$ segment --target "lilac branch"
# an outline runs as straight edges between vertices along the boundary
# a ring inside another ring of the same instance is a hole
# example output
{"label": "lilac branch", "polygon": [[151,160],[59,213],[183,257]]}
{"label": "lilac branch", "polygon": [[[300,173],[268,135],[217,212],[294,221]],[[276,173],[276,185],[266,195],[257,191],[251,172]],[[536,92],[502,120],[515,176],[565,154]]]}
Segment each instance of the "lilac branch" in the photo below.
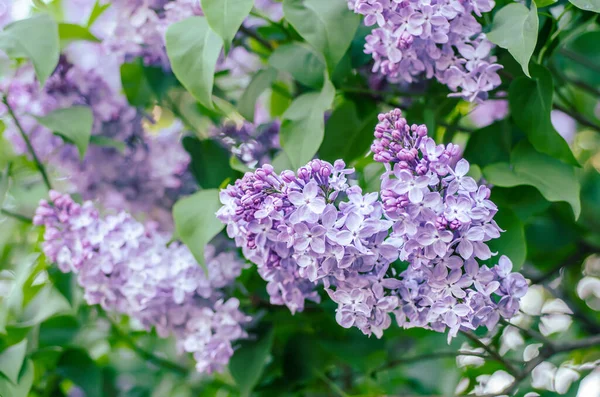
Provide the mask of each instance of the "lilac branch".
{"label": "lilac branch", "polygon": [[47,174],[46,170],[44,166],[37,155],[29,139],[8,101],[6,95],[1,98],[3,103],[7,109],[9,114],[14,121],[16,126],[25,142],[28,149],[38,169],[41,174],[45,184],[48,190],[53,190]]}

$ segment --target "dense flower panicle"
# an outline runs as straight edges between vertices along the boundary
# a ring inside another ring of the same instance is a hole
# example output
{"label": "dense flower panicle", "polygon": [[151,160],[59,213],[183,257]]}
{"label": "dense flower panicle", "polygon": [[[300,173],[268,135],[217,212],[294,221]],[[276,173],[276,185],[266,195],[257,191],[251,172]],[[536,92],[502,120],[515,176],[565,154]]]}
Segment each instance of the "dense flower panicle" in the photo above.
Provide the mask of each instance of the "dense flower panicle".
{"label": "dense flower panicle", "polygon": [[243,163],[250,168],[254,168],[271,162],[273,157],[274,152],[280,148],[279,141],[279,135],[280,123],[277,121],[266,124],[256,125],[248,122],[244,122],[240,125],[232,122],[227,122],[217,129],[215,129],[214,134],[224,147],[239,159]]}
{"label": "dense flower panicle", "polygon": [[[468,162],[459,159],[459,148],[453,145],[438,146],[428,137],[426,126],[409,126],[398,110],[381,116],[372,148],[376,160],[386,163],[386,171],[382,178],[381,200],[378,193],[363,194],[359,186],[349,186],[346,176],[352,173],[340,159],[333,165],[316,159],[295,172],[285,171],[278,175],[267,164],[221,191],[222,208],[216,214],[227,226],[227,232],[243,250],[245,256],[257,265],[260,273],[267,281],[272,303],[285,304],[293,311],[302,310],[306,299],[317,299],[316,287],[321,284],[338,306],[335,319],[344,327],[355,326],[366,334],[380,336],[391,323],[391,313],[395,314],[399,324],[405,327],[422,327],[442,331],[450,328],[449,337],[454,337],[460,328],[494,327],[501,316],[507,318],[515,314],[528,285],[522,275],[511,273],[512,263],[504,255],[495,267],[480,266],[475,259],[488,259],[493,255],[485,242],[500,236],[500,229],[492,218],[498,209],[489,199],[489,189],[467,176]],[[399,271],[395,262],[399,259],[409,263],[407,270]]]}
{"label": "dense flower panicle", "polygon": [[[33,68],[28,65],[17,70],[13,78],[6,82],[3,87],[8,99],[39,157],[64,177],[84,199],[100,199],[105,207],[126,210],[137,214],[143,213],[163,224],[170,224],[170,210],[175,200],[181,193],[190,189],[187,170],[189,157],[179,142],[184,129],[179,122],[155,134],[148,133],[143,125],[143,114],[128,104],[126,98],[119,93],[120,85],[110,81],[110,70],[90,69],[85,66],[90,60],[77,59],[77,64],[71,62],[70,56],[78,51],[72,51],[63,56],[57,68],[42,89],[36,81]],[[84,161],[80,161],[76,148],[72,145],[67,145],[50,130],[39,124],[33,116],[44,116],[58,109],[76,105],[90,106],[94,117],[92,135],[123,145],[123,149],[107,146],[89,145]],[[6,117],[7,125],[5,135],[18,153],[27,153],[27,147],[11,117]],[[97,60],[106,55],[102,49],[95,45],[83,49],[93,51],[87,56]],[[118,77],[118,63],[113,71]]]}
{"label": "dense flower panicle", "polygon": [[395,221],[390,238],[398,243],[400,259],[409,263],[408,269],[399,275],[404,280],[397,290],[402,302],[402,309],[397,312],[398,322],[405,326],[426,326],[439,330],[450,328],[450,335],[455,335],[460,327],[475,329],[481,325],[493,328],[500,317],[509,318],[515,315],[519,308],[519,299],[527,292],[527,283],[521,274],[511,272],[512,263],[503,255],[496,266],[478,265],[477,259],[486,260],[494,256],[485,242],[499,237],[501,230],[493,219],[497,211],[495,204],[489,200],[490,190],[467,175],[469,168],[468,162],[460,157],[459,148],[454,144],[438,145],[430,138],[424,125],[409,125],[397,109],[380,117],[375,132],[376,139],[371,148],[377,161],[385,163],[386,171],[382,177],[381,194],[385,216]]}
{"label": "dense flower panicle", "polygon": [[487,92],[497,87],[501,83],[497,72],[501,67],[490,53],[494,45],[487,40],[473,14],[480,16],[482,12],[489,12],[494,6],[494,0],[348,0],[349,8],[365,17],[364,21],[367,26],[378,25],[366,39],[365,53],[372,54],[374,61],[373,71],[379,72],[388,77],[391,82],[415,82],[423,76],[428,79],[435,78],[455,92],[452,96],[460,96],[470,101],[479,101],[487,98]]}
{"label": "dense flower panicle", "polygon": [[[320,160],[314,160],[294,173],[286,170],[278,176],[269,165],[265,165],[254,173],[248,173],[234,185],[221,192],[221,199],[224,205],[217,215],[226,224],[228,233],[243,249],[245,256],[258,265],[259,272],[268,282],[267,288],[273,304],[286,304],[292,312],[302,310],[306,299],[318,300],[316,289],[318,283],[324,285],[331,296],[340,306],[337,313],[338,322],[345,327],[356,326],[366,334],[381,336],[383,330],[391,324],[390,313],[397,308],[398,298],[384,295],[381,282],[391,262],[397,258],[397,249],[384,241],[392,222],[382,218],[382,207],[377,201],[377,193],[363,194],[358,187],[349,187],[346,175],[353,173],[340,159],[333,165]],[[335,201],[343,199],[339,205],[334,205]]]}
{"label": "dense flower panicle", "polygon": [[183,245],[176,243],[168,244],[170,238],[145,227],[125,212],[101,218],[91,202],[78,205],[68,196],[52,191],[50,195],[51,202],[41,201],[33,223],[46,226],[43,250],[48,259],[56,263],[61,271],[76,273],[88,304],[100,304],[104,309],[124,314],[136,319],[147,328],[155,328],[161,337],[175,335],[179,349],[194,354],[198,370],[202,372],[220,371],[227,363],[233,353],[232,342],[246,336],[242,326],[251,319],[238,310],[239,302],[236,298],[227,298],[224,290],[240,273],[245,264],[232,252],[216,252],[214,247],[208,246],[206,252],[207,274],[199,267],[190,251]]}

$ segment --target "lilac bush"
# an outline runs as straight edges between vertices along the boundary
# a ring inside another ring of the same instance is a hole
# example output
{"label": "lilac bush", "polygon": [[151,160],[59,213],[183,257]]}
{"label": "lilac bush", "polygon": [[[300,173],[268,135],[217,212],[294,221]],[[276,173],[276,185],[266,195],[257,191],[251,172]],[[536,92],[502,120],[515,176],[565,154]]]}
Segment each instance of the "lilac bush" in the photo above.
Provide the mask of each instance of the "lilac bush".
{"label": "lilac bush", "polygon": [[241,272],[244,265],[233,252],[218,252],[210,245],[206,251],[207,274],[196,262],[190,251],[183,245],[169,242],[169,237],[143,225],[124,212],[102,218],[90,200],[79,206],[70,196],[50,191],[50,202],[43,200],[37,210],[33,223],[45,227],[43,250],[49,260],[56,263],[61,271],[74,273],[84,291],[84,297],[89,305],[99,304],[107,311],[126,315],[137,320],[148,329],[155,328],[160,337],[175,336],[179,350],[193,353],[197,370],[203,372],[221,371],[232,356],[235,341],[246,336],[243,326],[252,319],[240,311],[237,298],[227,298],[226,289]]}
{"label": "lilac bush", "polygon": [[[400,326],[429,328],[441,332],[449,329],[449,338],[454,337],[460,329],[475,329],[482,325],[492,330],[501,318],[511,318],[519,310],[519,299],[527,292],[527,283],[521,274],[513,273],[511,260],[503,255],[496,266],[480,265],[477,260],[487,260],[494,256],[485,242],[500,236],[501,230],[493,220],[498,208],[489,200],[490,189],[468,176],[469,163],[460,157],[457,145],[436,145],[424,125],[408,125],[399,109],[379,116],[372,150],[375,160],[385,163],[386,171],[382,176],[381,193],[363,194],[361,188],[348,184],[348,176],[354,172],[340,159],[334,165],[315,159],[296,172],[285,171],[278,175],[271,166],[266,165],[224,189],[221,194],[222,207],[217,215],[227,226],[227,232],[243,250],[246,257],[256,264],[262,277],[267,281],[272,304],[286,304],[292,312],[302,310],[307,299],[318,301],[317,286],[322,285],[337,304],[336,319],[344,328],[355,326],[368,336],[372,333],[379,337],[391,324],[390,314],[394,313]],[[409,264],[403,271],[396,260]]]}
{"label": "lilac bush", "polygon": [[[120,92],[120,83],[113,83],[111,74],[119,65],[111,65],[111,58],[105,59],[107,55],[103,49],[95,45],[84,46],[88,52],[87,56],[98,61],[102,58],[109,69],[104,74],[86,66],[90,59],[82,60],[69,50],[62,58],[57,68],[44,87],[40,88],[31,67],[27,65],[19,68],[11,79],[6,81],[4,89],[9,103],[27,134],[36,153],[62,177],[66,177],[65,183],[86,199],[101,199],[103,206],[143,214],[167,227],[170,222],[170,209],[177,198],[184,192],[190,192],[194,185],[188,172],[189,157],[178,141],[185,130],[179,120],[154,134],[145,126],[144,113],[129,105],[126,99]],[[89,106],[94,116],[93,135],[124,146],[121,148],[91,144],[82,162],[75,147],[64,143],[62,139],[40,124],[33,116],[44,116],[55,110],[70,107],[76,105]],[[17,153],[27,153],[27,148],[13,120],[9,119],[5,135]]]}

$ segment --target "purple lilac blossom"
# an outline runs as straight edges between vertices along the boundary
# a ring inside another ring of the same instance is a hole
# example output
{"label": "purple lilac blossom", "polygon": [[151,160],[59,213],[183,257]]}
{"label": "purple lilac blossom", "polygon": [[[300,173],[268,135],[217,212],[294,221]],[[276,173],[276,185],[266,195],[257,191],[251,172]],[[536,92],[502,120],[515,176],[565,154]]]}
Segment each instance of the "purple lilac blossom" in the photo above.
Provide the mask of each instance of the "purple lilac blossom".
{"label": "purple lilac blossom", "polygon": [[[321,284],[337,304],[336,319],[344,328],[355,326],[367,335],[374,334],[378,337],[391,325],[391,313],[395,314],[399,325],[406,327],[421,327],[442,332],[449,328],[449,338],[454,337],[460,328],[473,329],[483,325],[493,329],[500,317],[511,318],[519,308],[519,299],[528,288],[521,274],[511,273],[512,263],[503,255],[495,267],[480,266],[475,258],[488,259],[493,255],[485,242],[500,235],[500,229],[492,218],[498,209],[489,199],[490,190],[467,176],[468,162],[458,158],[459,152],[457,145],[438,146],[428,137],[426,126],[408,126],[398,110],[381,116],[372,148],[376,160],[386,163],[386,171],[382,178],[381,200],[377,192],[364,194],[358,186],[349,186],[346,176],[354,172],[339,159],[334,165],[315,159],[296,172],[285,171],[278,175],[267,164],[221,191],[222,208],[216,214],[227,226],[227,232],[243,250],[245,256],[257,265],[259,272],[268,283],[267,289],[273,304],[286,304],[292,312],[302,310],[306,299],[318,300],[317,289]],[[397,259],[409,263],[405,271],[396,270]]]}
{"label": "purple lilac blossom", "polygon": [[486,100],[481,103],[476,105],[473,110],[469,114],[469,118],[477,128],[482,128],[492,124],[496,121],[504,119],[508,115],[509,109],[508,100],[502,99],[496,99],[492,100]]}
{"label": "purple lilac blossom", "polygon": [[375,132],[376,139],[371,147],[375,160],[385,164],[386,170],[382,176],[381,195],[385,216],[395,222],[390,237],[400,247],[399,258],[410,265],[400,275],[402,282],[395,287],[402,302],[396,316],[399,324],[408,327],[425,327],[440,331],[450,328],[449,336],[454,336],[460,328],[475,329],[482,324],[491,330],[501,317],[510,318],[519,310],[519,299],[527,292],[527,282],[521,274],[511,272],[512,262],[503,255],[495,266],[480,265],[477,260],[489,260],[494,255],[485,242],[499,237],[501,230],[493,219],[497,211],[496,205],[489,200],[491,190],[468,176],[469,163],[460,157],[460,149],[454,144],[438,145],[428,136],[425,125],[409,125],[398,109],[380,116]]}
{"label": "purple lilac blossom", "polygon": [[566,140],[568,144],[572,144],[574,142],[575,136],[577,132],[577,121],[567,114],[559,110],[551,110],[551,121],[553,126],[560,135]]}
{"label": "purple lilac blossom", "polygon": [[207,273],[199,267],[190,251],[183,245],[169,242],[169,237],[146,227],[124,212],[102,218],[91,202],[78,205],[70,197],[51,190],[50,203],[42,199],[33,223],[45,226],[43,250],[49,260],[56,263],[61,271],[75,273],[84,291],[84,297],[88,304],[100,304],[105,310],[127,315],[137,320],[148,329],[154,328],[162,338],[174,335],[179,351],[193,353],[198,372],[222,371],[233,354],[233,342],[247,336],[242,326],[251,320],[239,310],[239,301],[235,298],[227,298],[225,290],[240,274],[245,264],[232,252],[217,252],[213,246],[207,246],[206,255]]}
{"label": "purple lilac blossom", "polygon": [[473,14],[480,16],[482,12],[489,12],[494,6],[494,0],[348,0],[349,8],[365,17],[364,21],[367,26],[378,25],[366,39],[365,53],[372,54],[374,61],[373,71],[382,73],[392,82],[415,82],[423,77],[430,79],[434,77],[441,83],[447,85],[454,93],[450,96],[460,96],[469,101],[480,101],[486,99],[489,91],[499,86],[500,80],[497,71],[503,67],[496,63],[496,58],[490,54],[493,44],[487,40]]}
{"label": "purple lilac blossom", "polygon": [[[62,56],[57,68],[44,87],[40,88],[31,66],[27,65],[18,69],[13,76],[2,84],[9,102],[27,133],[38,156],[69,185],[86,199],[99,199],[108,208],[122,209],[138,214],[144,214],[165,226],[171,223],[170,209],[179,195],[190,190],[190,178],[187,171],[189,157],[178,141],[183,132],[183,126],[177,122],[155,134],[148,132],[143,125],[143,113],[128,105],[126,98],[119,92],[121,84],[109,81],[104,75],[111,75],[111,70],[90,69],[71,62],[70,54],[78,51],[68,52]],[[124,145],[124,150],[91,144],[83,161],[80,162],[75,146],[66,144],[48,129],[39,124],[33,116],[44,116],[57,109],[70,107],[75,105],[90,106],[94,117],[92,135],[112,140]],[[27,153],[27,149],[13,121],[7,116],[5,136],[17,153]],[[92,51],[97,50],[97,59],[106,54],[107,62],[111,59],[99,46],[88,48]],[[118,64],[113,71],[118,77]],[[88,60],[76,59],[85,64]]]}

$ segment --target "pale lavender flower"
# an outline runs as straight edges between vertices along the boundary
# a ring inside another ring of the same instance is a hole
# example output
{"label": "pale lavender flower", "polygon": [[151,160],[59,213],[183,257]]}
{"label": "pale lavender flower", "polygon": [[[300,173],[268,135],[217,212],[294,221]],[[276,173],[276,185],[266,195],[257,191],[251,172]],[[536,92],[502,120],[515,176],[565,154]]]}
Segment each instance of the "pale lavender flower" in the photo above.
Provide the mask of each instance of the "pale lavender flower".
{"label": "pale lavender flower", "polygon": [[452,96],[459,96],[471,101],[481,101],[487,98],[488,92],[500,85],[500,79],[496,71],[502,67],[496,63],[496,58],[490,55],[493,46],[481,32],[481,26],[475,19],[472,14],[480,15],[491,10],[494,4],[493,0],[410,0],[406,1],[386,0],[349,0],[349,7],[355,12],[365,16],[364,22],[367,26],[378,25],[366,39],[365,53],[372,54],[374,60],[373,71],[384,75],[393,83],[412,83],[423,78],[430,79],[434,77],[453,91],[459,91]]}
{"label": "pale lavender flower", "polygon": [[206,252],[207,274],[199,267],[190,251],[183,245],[169,242],[170,238],[145,227],[125,212],[101,218],[91,202],[78,205],[69,196],[50,191],[50,202],[42,201],[36,212],[34,223],[45,227],[43,250],[49,260],[57,263],[61,271],[75,273],[84,291],[84,297],[88,304],[100,304],[104,309],[133,317],[148,329],[155,328],[160,337],[174,336],[179,350],[193,353],[199,372],[221,371],[227,364],[233,353],[232,343],[247,336],[242,326],[251,319],[239,310],[239,300],[227,297],[224,290],[240,273],[245,264],[232,253],[226,251],[217,253],[214,247],[208,246]]}

